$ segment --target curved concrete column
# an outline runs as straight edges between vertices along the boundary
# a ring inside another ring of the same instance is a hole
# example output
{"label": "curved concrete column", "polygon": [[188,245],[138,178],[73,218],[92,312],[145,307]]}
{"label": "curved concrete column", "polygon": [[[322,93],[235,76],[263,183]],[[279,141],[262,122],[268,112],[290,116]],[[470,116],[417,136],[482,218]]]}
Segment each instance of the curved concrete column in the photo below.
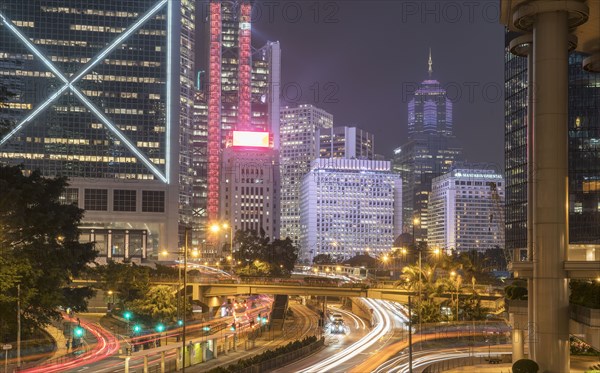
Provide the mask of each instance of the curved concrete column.
{"label": "curved concrete column", "polygon": [[533,139],[532,166],[533,175],[532,216],[528,217],[533,229],[532,242],[533,277],[530,295],[533,299],[533,325],[532,356],[540,366],[542,372],[561,373],[569,371],[569,313],[568,282],[564,266],[568,245],[568,186],[567,115],[569,30],[587,21],[588,7],[579,1],[546,1],[524,2],[514,10],[512,21],[514,26],[525,31],[533,31],[533,83],[529,88],[533,95]]}

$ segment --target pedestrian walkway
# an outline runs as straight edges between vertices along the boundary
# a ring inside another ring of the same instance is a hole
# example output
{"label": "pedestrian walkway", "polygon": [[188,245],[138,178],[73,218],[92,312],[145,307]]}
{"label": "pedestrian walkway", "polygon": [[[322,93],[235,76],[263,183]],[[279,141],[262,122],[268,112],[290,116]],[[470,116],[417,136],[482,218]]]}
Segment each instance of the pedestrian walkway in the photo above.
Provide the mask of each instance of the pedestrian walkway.
{"label": "pedestrian walkway", "polygon": [[[489,373],[512,373],[512,364],[500,364],[491,366],[488,364],[483,364],[481,365],[467,366],[445,371],[447,373],[462,373],[466,372]],[[570,373],[583,373],[589,369],[589,367],[595,363],[600,363],[599,357],[577,356],[571,356],[571,362]]]}
{"label": "pedestrian walkway", "polygon": [[70,344],[68,349],[67,346],[67,340],[64,335],[62,330],[58,329],[55,325],[50,324],[43,328],[54,340],[56,344],[56,348],[54,352],[50,357],[52,359],[60,357],[65,355],[70,352]]}

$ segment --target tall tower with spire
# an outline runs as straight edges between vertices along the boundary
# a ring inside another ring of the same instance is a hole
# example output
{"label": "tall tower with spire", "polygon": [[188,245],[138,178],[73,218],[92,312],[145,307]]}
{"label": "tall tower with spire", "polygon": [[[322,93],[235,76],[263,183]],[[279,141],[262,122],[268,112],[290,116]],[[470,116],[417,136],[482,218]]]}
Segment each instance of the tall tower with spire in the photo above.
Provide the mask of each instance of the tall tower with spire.
{"label": "tall tower with spire", "polygon": [[403,186],[402,190],[403,196],[402,201],[404,232],[414,232],[417,240],[423,240],[427,237],[428,215],[428,196],[431,191],[432,179],[449,171],[453,164],[461,158],[462,149],[457,146],[453,135],[452,102],[447,98],[446,92],[441,83],[433,78],[433,66],[431,49],[430,47],[428,61],[428,78],[422,81],[408,103],[408,139],[403,145],[395,150],[394,161],[394,169],[402,175]]}
{"label": "tall tower with spire", "polygon": [[446,91],[438,81],[432,78],[433,71],[432,66],[433,66],[431,50],[429,48],[428,69],[428,79],[423,81],[419,86],[414,95],[408,104],[408,127],[409,139],[420,134],[438,134],[448,136],[452,136],[452,102],[447,98]]}

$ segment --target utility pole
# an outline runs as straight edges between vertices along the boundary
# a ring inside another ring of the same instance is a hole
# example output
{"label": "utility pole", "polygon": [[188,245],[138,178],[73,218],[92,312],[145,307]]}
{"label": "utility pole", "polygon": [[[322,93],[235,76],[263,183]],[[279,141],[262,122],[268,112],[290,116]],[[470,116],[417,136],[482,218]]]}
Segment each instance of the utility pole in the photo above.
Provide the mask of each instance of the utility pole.
{"label": "utility pole", "polygon": [[408,334],[409,356],[409,373],[413,372],[412,364],[413,358],[412,335],[412,313],[411,296],[408,296]]}
{"label": "utility pole", "polygon": [[21,315],[20,294],[20,284],[17,284],[17,368],[21,368]]}
{"label": "utility pole", "polygon": [[187,267],[188,245],[188,239],[189,227],[185,227],[185,233],[184,256],[184,264],[183,287],[184,285],[183,294],[183,298],[182,303],[183,307],[182,312],[182,319],[183,323],[182,328],[182,372],[185,373],[185,367],[186,343],[186,313],[187,291]]}

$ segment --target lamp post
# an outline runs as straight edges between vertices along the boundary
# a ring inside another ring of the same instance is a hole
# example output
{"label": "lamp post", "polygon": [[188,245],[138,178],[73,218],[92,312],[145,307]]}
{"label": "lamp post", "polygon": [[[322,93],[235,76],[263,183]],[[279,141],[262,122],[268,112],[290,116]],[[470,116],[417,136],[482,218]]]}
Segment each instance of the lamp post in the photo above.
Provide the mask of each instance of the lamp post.
{"label": "lamp post", "polygon": [[418,251],[418,256],[419,278],[419,287],[418,291],[419,291],[418,305],[419,327],[419,333],[422,329],[421,310],[422,282],[422,259],[421,250],[417,248],[415,233],[415,229],[416,225],[420,222],[419,218],[414,217],[413,222],[413,244],[414,248]]}
{"label": "lamp post", "polygon": [[454,278],[456,275],[456,321],[458,321],[459,317],[459,288],[463,278],[454,271],[453,270],[450,274],[451,278]]}
{"label": "lamp post", "polygon": [[188,244],[188,240],[189,232],[190,228],[186,226],[185,230],[184,247],[184,265],[183,288],[183,298],[182,319],[183,323],[182,328],[182,372],[185,373],[185,365],[186,339],[186,312],[187,290],[187,266]]}
{"label": "lamp post", "polygon": [[413,359],[412,336],[412,311],[411,300],[411,296],[408,296],[408,334],[409,356],[409,373],[412,373],[413,371],[412,363]]}
{"label": "lamp post", "polygon": [[232,257],[236,257],[233,254],[233,226],[227,222],[222,222],[224,223],[215,223],[210,226],[210,231],[214,233],[218,233],[222,230],[229,230],[229,248],[231,252]]}
{"label": "lamp post", "polygon": [[[187,292],[187,271],[188,247],[189,235],[190,227],[186,226],[185,229],[184,241],[183,256],[184,263],[183,270],[183,297],[181,311],[182,340],[181,356],[182,362],[182,372],[186,373],[185,372],[185,363],[186,341],[186,314]],[[161,253],[166,256],[170,253],[165,250]],[[179,281],[181,281],[181,266],[179,274],[180,278]],[[177,253],[180,254],[180,251]]]}

